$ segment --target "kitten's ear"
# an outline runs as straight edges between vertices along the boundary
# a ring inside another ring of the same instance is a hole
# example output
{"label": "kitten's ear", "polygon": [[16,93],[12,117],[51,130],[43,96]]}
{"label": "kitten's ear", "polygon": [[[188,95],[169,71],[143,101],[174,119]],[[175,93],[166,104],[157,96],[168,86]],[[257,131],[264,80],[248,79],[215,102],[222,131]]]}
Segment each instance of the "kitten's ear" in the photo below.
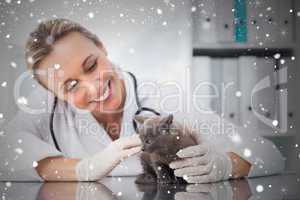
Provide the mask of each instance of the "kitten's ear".
{"label": "kitten's ear", "polygon": [[168,116],[163,118],[161,122],[162,124],[171,125],[173,122],[173,117],[174,119],[173,114],[169,114]]}
{"label": "kitten's ear", "polygon": [[134,118],[135,121],[140,124],[143,124],[145,120],[149,118],[149,117],[144,116],[136,115]]}

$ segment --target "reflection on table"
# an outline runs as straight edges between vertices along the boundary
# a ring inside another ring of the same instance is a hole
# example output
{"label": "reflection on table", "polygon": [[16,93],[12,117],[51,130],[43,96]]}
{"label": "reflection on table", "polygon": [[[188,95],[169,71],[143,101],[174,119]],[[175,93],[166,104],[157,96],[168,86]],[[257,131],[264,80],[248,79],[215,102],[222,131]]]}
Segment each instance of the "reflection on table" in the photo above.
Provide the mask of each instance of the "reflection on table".
{"label": "reflection on table", "polygon": [[171,185],[137,185],[134,183],[135,177],[114,177],[106,178],[100,182],[50,182],[46,183],[32,182],[0,182],[0,192],[2,200],[36,199],[41,200],[70,200],[93,200],[99,199],[106,200],[129,199],[156,200],[160,199],[191,200],[221,200],[272,199],[300,199],[300,178],[293,174],[288,175],[283,175],[264,177],[249,179],[244,179],[208,184]]}

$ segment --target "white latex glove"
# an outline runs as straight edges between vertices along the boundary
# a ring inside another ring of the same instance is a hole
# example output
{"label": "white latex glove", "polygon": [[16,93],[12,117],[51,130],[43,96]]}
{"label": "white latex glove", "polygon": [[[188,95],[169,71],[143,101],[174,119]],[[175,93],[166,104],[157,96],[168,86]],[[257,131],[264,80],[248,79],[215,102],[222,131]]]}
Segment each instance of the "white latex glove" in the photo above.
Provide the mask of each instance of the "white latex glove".
{"label": "white latex glove", "polygon": [[[79,182],[77,185],[76,196],[75,200],[100,200],[98,199],[105,200],[118,200],[117,196],[108,188],[104,185],[100,183],[90,182]],[[73,196],[73,194],[69,194],[69,196]]]}
{"label": "white latex glove", "polygon": [[228,179],[231,177],[232,169],[232,162],[229,156],[225,152],[223,153],[217,151],[216,148],[209,144],[201,144],[199,145],[191,146],[183,149],[177,152],[177,155],[183,160],[174,161],[170,163],[170,167],[175,170],[174,172],[176,176],[182,177],[189,183],[206,183],[215,182]]}
{"label": "white latex glove", "polygon": [[138,135],[133,135],[133,136],[121,138],[118,139],[109,144],[104,150],[90,157],[82,159],[76,166],[76,173],[78,181],[95,181],[101,179],[114,169],[120,162],[128,157],[133,155],[141,151],[141,141]]}

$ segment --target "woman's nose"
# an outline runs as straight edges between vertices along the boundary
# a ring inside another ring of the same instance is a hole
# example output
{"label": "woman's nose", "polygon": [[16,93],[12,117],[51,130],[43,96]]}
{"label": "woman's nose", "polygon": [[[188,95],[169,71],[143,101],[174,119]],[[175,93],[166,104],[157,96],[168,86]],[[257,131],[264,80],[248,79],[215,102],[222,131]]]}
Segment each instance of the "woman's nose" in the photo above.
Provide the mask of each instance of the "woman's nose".
{"label": "woman's nose", "polygon": [[96,98],[98,95],[100,84],[99,81],[95,81],[85,80],[82,85],[82,86],[86,92],[86,93],[90,99]]}

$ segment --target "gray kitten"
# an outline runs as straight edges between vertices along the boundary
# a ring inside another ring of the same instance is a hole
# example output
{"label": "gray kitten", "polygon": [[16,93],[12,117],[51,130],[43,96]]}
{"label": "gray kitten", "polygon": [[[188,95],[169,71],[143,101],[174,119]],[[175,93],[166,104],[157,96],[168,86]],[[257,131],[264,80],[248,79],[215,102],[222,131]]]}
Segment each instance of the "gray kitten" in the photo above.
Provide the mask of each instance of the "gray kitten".
{"label": "gray kitten", "polygon": [[186,183],[183,179],[174,175],[173,169],[169,168],[169,163],[175,160],[179,159],[176,154],[180,149],[197,144],[195,140],[190,133],[187,128],[185,128],[180,124],[174,121],[173,120],[173,115],[169,115],[165,117],[156,116],[158,117],[145,117],[137,116],[135,119],[140,125],[138,129],[138,133],[143,144],[142,148],[142,152],[140,158],[144,173],[138,176],[135,182],[138,184],[149,184],[154,183],[167,184]]}

